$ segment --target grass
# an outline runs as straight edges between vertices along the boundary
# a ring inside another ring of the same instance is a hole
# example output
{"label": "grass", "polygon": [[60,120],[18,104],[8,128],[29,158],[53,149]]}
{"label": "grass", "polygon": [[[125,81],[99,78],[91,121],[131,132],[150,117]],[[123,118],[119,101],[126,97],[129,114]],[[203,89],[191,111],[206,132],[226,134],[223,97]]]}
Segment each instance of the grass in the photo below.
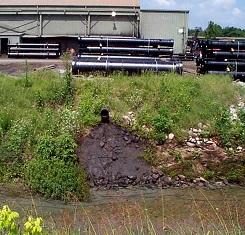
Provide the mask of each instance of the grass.
{"label": "grass", "polygon": [[[42,182],[42,178],[33,180],[29,176],[33,177],[35,172],[28,171],[35,168],[28,165],[37,166],[39,163],[56,159],[63,162],[55,165],[60,166],[68,162],[76,173],[78,165],[75,155],[76,145],[75,141],[78,134],[82,134],[87,129],[99,123],[100,119],[100,111],[104,106],[109,108],[113,122],[123,125],[152,142],[164,143],[166,135],[172,132],[180,142],[186,138],[187,130],[201,122],[208,126],[208,134],[220,138],[224,145],[244,145],[244,123],[240,122],[236,124],[231,123],[223,113],[232,104],[236,104],[240,98],[244,101],[245,90],[240,87],[233,85],[231,79],[226,77],[212,76],[197,77],[193,76],[182,76],[171,74],[144,74],[140,76],[128,77],[121,74],[114,74],[106,78],[96,76],[93,80],[79,79],[73,80],[68,73],[63,79],[51,71],[40,71],[26,75],[29,77],[12,78],[5,75],[0,75],[0,181],[7,182],[19,179],[38,192],[53,198],[66,198],[66,195],[71,193],[87,195],[88,191],[86,183],[75,182],[73,186],[80,185],[81,190],[75,190],[70,184],[65,184],[58,194],[50,192],[49,187],[54,187],[43,178],[44,183],[41,191],[37,186],[37,182]],[[135,120],[132,125],[128,126],[124,123],[122,117],[130,111],[134,113]],[[65,172],[60,171],[57,183],[67,178]],[[144,155],[151,161],[155,160],[150,151]],[[176,155],[176,160],[182,165],[181,157]],[[236,178],[237,172],[230,174],[232,179]],[[82,174],[81,178],[85,179],[83,170],[80,166]],[[40,177],[46,172],[40,172]],[[188,164],[188,170],[192,164]]]}

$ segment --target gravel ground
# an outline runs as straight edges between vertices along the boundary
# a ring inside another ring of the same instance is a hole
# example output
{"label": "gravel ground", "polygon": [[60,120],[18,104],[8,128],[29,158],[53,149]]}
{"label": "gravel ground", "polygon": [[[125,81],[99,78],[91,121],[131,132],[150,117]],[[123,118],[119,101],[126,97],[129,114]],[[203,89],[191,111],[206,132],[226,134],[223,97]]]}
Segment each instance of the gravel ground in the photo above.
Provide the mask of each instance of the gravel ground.
{"label": "gravel ground", "polygon": [[[25,73],[26,67],[26,60],[24,59],[15,59],[1,58],[0,61],[0,72],[6,74],[12,75],[15,76],[20,74]],[[65,69],[64,68],[62,61],[63,60],[58,60],[40,59],[28,59],[27,61],[28,67],[28,71],[32,71],[44,68],[54,69],[58,71],[61,70]]]}
{"label": "gravel ground", "polygon": [[[25,68],[26,60],[24,59],[18,59],[0,58],[0,72],[3,73],[15,76],[20,74],[25,73]],[[56,59],[29,59],[27,60],[28,66],[28,70],[31,71],[39,69],[46,68],[54,69],[58,71],[64,69],[63,65],[62,60]],[[183,62],[184,66],[184,73],[187,74],[196,74],[196,66],[195,61],[185,61]]]}

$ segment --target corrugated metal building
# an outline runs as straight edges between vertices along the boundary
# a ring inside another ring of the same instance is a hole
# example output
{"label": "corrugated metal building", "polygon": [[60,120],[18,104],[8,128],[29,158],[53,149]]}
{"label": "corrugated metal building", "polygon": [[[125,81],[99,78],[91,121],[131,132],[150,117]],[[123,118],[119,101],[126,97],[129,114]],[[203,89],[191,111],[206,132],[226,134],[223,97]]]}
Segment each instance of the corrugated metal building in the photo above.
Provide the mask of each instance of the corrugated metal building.
{"label": "corrugated metal building", "polygon": [[170,11],[164,10],[166,11],[158,10],[141,10],[140,23],[140,33],[142,38],[169,38],[174,39],[175,43],[174,49],[175,53],[183,53],[187,43],[188,35],[188,19],[189,11]]}
{"label": "corrugated metal building", "polygon": [[[165,12],[140,10],[140,0],[0,0],[0,52],[5,53],[7,43],[30,42],[52,42],[61,43],[63,51],[69,47],[77,48],[77,37],[83,35],[97,35],[120,36],[152,38],[171,38],[176,39],[175,53],[184,51],[187,34],[187,12]],[[181,27],[185,33],[180,33]]]}

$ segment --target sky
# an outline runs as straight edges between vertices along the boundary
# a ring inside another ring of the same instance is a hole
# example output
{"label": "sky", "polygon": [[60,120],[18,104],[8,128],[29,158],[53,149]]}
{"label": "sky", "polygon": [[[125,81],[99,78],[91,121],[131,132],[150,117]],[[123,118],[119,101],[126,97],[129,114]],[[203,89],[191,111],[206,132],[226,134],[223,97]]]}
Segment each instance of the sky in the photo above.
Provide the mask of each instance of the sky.
{"label": "sky", "polygon": [[230,26],[239,27],[245,29],[245,0],[141,0],[141,5],[143,9],[165,9],[186,10],[190,10],[189,27],[192,28],[199,27],[206,28],[209,21],[213,21],[218,24],[222,26]]}

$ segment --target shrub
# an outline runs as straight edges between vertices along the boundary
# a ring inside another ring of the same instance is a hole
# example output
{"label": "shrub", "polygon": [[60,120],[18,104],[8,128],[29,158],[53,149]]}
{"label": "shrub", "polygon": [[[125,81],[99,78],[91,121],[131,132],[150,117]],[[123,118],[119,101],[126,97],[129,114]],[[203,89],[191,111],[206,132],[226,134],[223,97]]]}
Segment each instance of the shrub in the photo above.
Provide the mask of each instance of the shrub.
{"label": "shrub", "polygon": [[171,131],[172,124],[173,122],[168,111],[166,109],[162,108],[159,112],[157,116],[153,119],[153,126],[155,134],[154,133],[154,138],[158,141],[160,141],[165,140],[165,136]]}
{"label": "shrub", "polygon": [[206,170],[203,175],[203,177],[207,180],[212,180],[215,176],[215,172],[211,170]]}
{"label": "shrub", "polygon": [[31,161],[27,164],[26,176],[28,184],[32,189],[38,192],[47,197],[50,197],[54,199],[60,199],[64,200],[68,199],[71,195],[76,197],[77,199],[82,200],[86,199],[88,196],[88,188],[86,180],[86,175],[84,171],[76,164],[58,159],[54,159],[50,160],[40,158],[36,158]]}
{"label": "shrub", "polygon": [[11,211],[9,207],[7,206],[3,206],[3,207],[0,211],[0,230],[1,234],[17,235],[18,233],[18,226],[16,222],[19,218],[19,214],[17,212]]}
{"label": "shrub", "polygon": [[81,93],[79,108],[80,115],[82,124],[86,126],[90,126],[95,124],[100,120],[99,117],[100,112],[102,108],[107,106],[107,100],[106,96],[109,94],[103,94],[103,89],[94,83],[93,84],[87,83],[84,88],[82,95]]}
{"label": "shrub", "polygon": [[9,151],[11,151],[17,154],[21,154],[22,153],[25,146],[25,143],[29,140],[27,139],[31,139],[31,131],[32,127],[31,123],[27,120],[26,119],[24,120],[18,120],[14,122],[9,131],[7,134],[8,147]]}
{"label": "shrub", "polygon": [[4,113],[0,113],[0,137],[2,136],[10,129],[12,121],[12,118],[10,114],[6,112],[2,112]]}
{"label": "shrub", "polygon": [[22,233],[19,222],[18,221],[19,217],[20,217],[18,212],[12,211],[9,207],[5,205],[1,210],[0,208],[0,234],[17,235],[23,234],[24,235],[41,235],[43,230],[42,226],[43,222],[42,218],[39,217],[35,219],[34,218],[30,216],[24,225],[23,233]]}
{"label": "shrub", "polygon": [[74,139],[72,135],[68,133],[64,133],[56,137],[54,137],[49,134],[43,134],[45,135],[38,137],[39,140],[36,147],[36,152],[37,156],[43,159],[50,160],[54,159],[55,158],[62,160],[66,162],[74,162],[76,161],[76,157],[75,152],[76,144]]}
{"label": "shrub", "polygon": [[243,114],[241,111],[240,116],[241,118],[235,121],[231,121],[230,115],[228,111],[224,110],[221,114],[220,117],[217,118],[216,123],[216,129],[219,136],[223,145],[226,147],[236,146],[240,145],[244,145],[245,141],[245,126],[243,118]]}

